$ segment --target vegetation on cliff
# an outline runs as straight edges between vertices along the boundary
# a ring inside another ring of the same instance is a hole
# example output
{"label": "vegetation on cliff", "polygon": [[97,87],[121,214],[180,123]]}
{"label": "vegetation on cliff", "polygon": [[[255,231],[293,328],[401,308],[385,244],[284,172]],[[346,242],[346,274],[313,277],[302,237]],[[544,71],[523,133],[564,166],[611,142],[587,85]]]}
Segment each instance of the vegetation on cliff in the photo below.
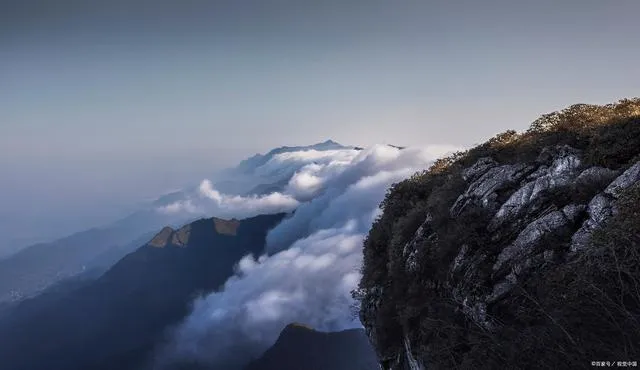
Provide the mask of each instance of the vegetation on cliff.
{"label": "vegetation on cliff", "polygon": [[[599,203],[595,202],[612,180],[640,161],[640,99],[628,99],[607,106],[575,105],[563,111],[546,115],[534,122],[526,133],[507,131],[474,148],[437,161],[431,168],[393,186],[382,203],[383,214],[374,224],[365,242],[363,278],[355,295],[361,302],[361,318],[385,369],[399,369],[409,366],[402,358],[409,351],[430,368],[513,368],[588,367],[594,360],[625,361],[640,358],[640,191],[638,182],[602,202],[613,211],[593,231],[588,229]],[[495,173],[506,178],[477,202],[472,187],[489,168],[506,169]],[[576,247],[577,234],[584,229],[590,236],[586,247]],[[564,176],[571,161],[575,160],[574,174]],[[527,194],[526,202],[514,203],[517,194]],[[505,220],[496,220],[500,212],[512,212]],[[562,222],[543,224],[556,215]],[[513,176],[504,172],[513,168]],[[528,185],[535,190],[525,193]],[[516,248],[516,254],[505,252]]]}

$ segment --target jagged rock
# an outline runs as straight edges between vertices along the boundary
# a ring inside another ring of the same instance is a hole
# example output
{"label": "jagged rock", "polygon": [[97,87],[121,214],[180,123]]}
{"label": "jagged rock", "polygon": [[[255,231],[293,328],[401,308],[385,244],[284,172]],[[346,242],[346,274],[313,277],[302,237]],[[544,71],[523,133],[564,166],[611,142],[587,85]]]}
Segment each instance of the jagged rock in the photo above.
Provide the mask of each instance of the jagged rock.
{"label": "jagged rock", "polygon": [[527,181],[532,181],[537,179],[542,176],[546,175],[549,171],[549,167],[545,165],[541,165],[538,169],[529,174],[526,178]]}
{"label": "jagged rock", "polygon": [[532,251],[532,247],[545,236],[556,233],[561,229],[572,223],[585,208],[585,205],[568,205],[561,210],[552,212],[534,221],[525,227],[512,244],[503,249],[493,267],[494,271],[499,270],[505,262],[528,256]]}
{"label": "jagged rock", "polygon": [[173,236],[174,230],[170,227],[165,227],[147,243],[149,244],[148,245],[153,247],[162,248],[166,246],[169,244],[172,234]]}
{"label": "jagged rock", "polygon": [[430,229],[429,225],[432,220],[432,215],[427,215],[427,216],[416,232],[411,240],[405,244],[403,251],[403,255],[406,260],[405,266],[408,271],[412,272],[416,270],[418,266],[417,261],[417,254],[419,246],[423,245],[425,241],[429,240],[434,241],[436,236]]}
{"label": "jagged rock", "polygon": [[[535,161],[542,164],[546,164],[554,161],[558,158],[567,158],[564,161],[567,165],[576,158],[578,158],[581,153],[579,150],[572,147],[568,145],[556,145],[558,146],[548,147],[543,148]],[[562,166],[557,168],[561,170]]]}
{"label": "jagged rock", "polygon": [[514,164],[512,165],[505,165],[491,168],[476,180],[471,183],[464,194],[460,195],[450,210],[451,217],[458,217],[469,204],[473,202],[486,208],[497,198],[497,191],[512,186],[517,183],[536,168],[527,164]]}
{"label": "jagged rock", "polygon": [[504,296],[513,289],[513,288],[517,283],[517,276],[513,273],[511,273],[506,276],[504,280],[495,285],[494,285],[492,293],[486,298],[487,303],[492,303],[498,300]]}
{"label": "jagged rock", "polygon": [[612,215],[613,211],[612,203],[612,199],[603,194],[600,194],[595,197],[592,200],[588,205],[589,219],[588,221],[592,221],[594,224],[594,226],[600,224],[605,221],[608,217]]}
{"label": "jagged rock", "polygon": [[181,228],[173,234],[171,241],[172,244],[180,247],[184,247],[188,245],[191,232],[191,224],[189,224]]}
{"label": "jagged rock", "polygon": [[191,231],[191,225],[189,224],[184,226],[177,231],[175,231],[170,227],[165,227],[157,234],[147,244],[150,246],[158,248],[163,248],[167,246],[173,246],[184,247],[188,244]]}
{"label": "jagged rock", "polygon": [[585,220],[579,230],[576,231],[572,237],[570,251],[576,252],[586,247],[593,231],[615,213],[615,201],[622,192],[640,180],[640,161],[627,170],[608,185],[604,192],[597,195],[591,200],[588,206],[588,213],[589,217]]}
{"label": "jagged rock", "polygon": [[[538,177],[526,184],[511,195],[511,196],[500,208],[489,225],[488,230],[493,231],[498,227],[502,225],[505,220],[517,215],[542,194],[559,187],[564,186],[570,183],[576,175],[576,171],[580,167],[581,163],[580,159],[570,150],[563,148],[561,156],[555,159],[550,167],[543,166],[535,172]],[[528,177],[533,177],[533,174]]]}
{"label": "jagged rock", "polygon": [[635,164],[618,177],[605,189],[605,193],[610,195],[616,198],[621,194],[621,192],[630,187],[637,182],[640,181],[640,162],[638,162]]}
{"label": "jagged rock", "polygon": [[464,261],[467,256],[468,248],[468,244],[463,244],[458,254],[454,260],[451,270],[454,273],[458,271],[463,264]]}
{"label": "jagged rock", "polygon": [[415,358],[411,350],[411,346],[409,338],[405,335],[404,340],[404,342],[405,354],[408,366],[409,366],[409,370],[425,370],[424,366],[420,361]]}
{"label": "jagged rock", "polygon": [[581,172],[579,176],[574,180],[577,186],[596,183],[603,182],[610,182],[618,175],[618,171],[602,167],[590,167]]}
{"label": "jagged rock", "polygon": [[[574,253],[587,243],[594,229],[599,228],[624,204],[618,201],[622,192],[640,181],[640,161],[625,171],[596,166],[588,167],[589,162],[611,163],[619,158],[621,164],[640,157],[637,144],[629,148],[625,143],[638,143],[636,118],[640,109],[640,99],[611,106],[575,106],[566,111],[545,116],[533,124],[530,131],[508,145],[487,145],[469,150],[463,159],[444,171],[445,178],[456,179],[460,182],[442,184],[441,172],[424,178],[424,185],[434,189],[421,200],[434,215],[427,233],[423,225],[403,251],[391,250],[385,255],[383,244],[397,236],[393,216],[398,210],[384,214],[375,231],[376,241],[364,246],[368,259],[379,258],[364,269],[363,280],[368,287],[385,288],[384,293],[363,299],[362,323],[375,338],[371,338],[379,353],[384,370],[405,370],[422,365],[428,368],[535,368],[537,352],[526,353],[527,362],[520,366],[518,349],[545,348],[547,336],[564,346],[567,336],[556,332],[559,325],[569,325],[568,333],[589,333],[579,321],[569,315],[580,313],[581,306],[572,301],[576,286],[563,286],[563,279],[580,273],[581,263],[590,260]],[[408,273],[428,255],[438,260],[429,262],[432,269],[424,280]],[[407,269],[387,269],[383,275],[377,268],[389,262],[406,264]],[[511,345],[509,341],[525,341],[530,339],[537,347],[527,347],[529,343]],[[451,337],[432,335],[449,328],[453,331]],[[404,188],[394,195],[413,200]],[[580,345],[592,338],[586,335],[576,341]],[[437,214],[443,205],[448,206],[448,214]],[[457,190],[462,179],[466,183],[464,190]],[[460,168],[460,163],[474,163],[465,169]],[[441,235],[439,240],[430,239],[429,234]],[[574,305],[565,309],[563,299]],[[476,340],[486,335],[492,341]],[[598,338],[588,345],[599,346]],[[616,345],[626,346],[626,342],[619,340]],[[581,284],[581,280],[572,280],[571,284]]]}
{"label": "jagged rock", "polygon": [[498,166],[498,163],[490,157],[481,157],[475,164],[468,168],[462,171],[462,177],[465,181],[469,181],[477,179],[480,176],[485,173],[490,169],[494,167]]}
{"label": "jagged rock", "polygon": [[599,194],[590,201],[587,209],[589,216],[583,223],[580,229],[574,233],[572,237],[570,250],[574,252],[585,247],[587,244],[594,229],[613,214],[613,203],[611,198],[603,194]]}
{"label": "jagged rock", "polygon": [[469,297],[465,297],[462,303],[462,309],[465,316],[478,325],[478,326],[490,331],[494,329],[494,324],[489,321],[487,315],[487,303],[483,300],[475,299],[471,296],[467,296]]}

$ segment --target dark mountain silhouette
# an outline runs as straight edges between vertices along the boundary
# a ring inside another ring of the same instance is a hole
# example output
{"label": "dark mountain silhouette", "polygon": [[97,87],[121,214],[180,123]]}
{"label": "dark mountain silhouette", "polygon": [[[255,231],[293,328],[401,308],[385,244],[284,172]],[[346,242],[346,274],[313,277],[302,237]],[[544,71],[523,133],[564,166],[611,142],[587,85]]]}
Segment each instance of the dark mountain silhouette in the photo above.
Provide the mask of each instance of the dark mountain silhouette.
{"label": "dark mountain silhouette", "polygon": [[267,231],[278,223],[284,214],[253,217],[245,220],[201,219],[176,230],[166,227],[145,245],[125,257],[95,281],[74,280],[61,284],[53,291],[22,302],[7,313],[0,321],[0,362],[3,370],[32,369],[63,370],[138,369],[146,365],[155,345],[162,340],[167,329],[176,324],[188,313],[190,302],[199,294],[217,289],[232,275],[234,264],[246,254],[262,252]]}
{"label": "dark mountain silhouette", "polygon": [[106,227],[89,229],[51,242],[37,244],[23,249],[15,254],[0,260],[0,302],[11,302],[35,296],[55,283],[90,269],[97,269],[104,271],[127,254],[133,251],[147,240],[164,225],[172,224],[177,221],[182,225],[191,219],[176,220],[153,210],[146,210],[137,212]]}
{"label": "dark mountain silhouette", "polygon": [[245,370],[371,370],[378,369],[377,358],[363,329],[353,329],[337,332],[320,332],[299,324],[289,324],[281,333],[276,343],[257,360],[251,363]]}

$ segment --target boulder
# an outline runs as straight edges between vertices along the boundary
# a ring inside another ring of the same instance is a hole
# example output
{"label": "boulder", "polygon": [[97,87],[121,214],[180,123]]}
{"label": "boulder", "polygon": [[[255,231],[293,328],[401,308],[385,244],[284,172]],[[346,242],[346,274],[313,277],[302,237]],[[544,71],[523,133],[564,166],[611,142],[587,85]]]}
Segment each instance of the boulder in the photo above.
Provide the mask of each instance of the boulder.
{"label": "boulder", "polygon": [[497,198],[496,192],[503,189],[511,187],[518,183],[531,172],[535,169],[532,165],[519,163],[521,164],[515,164],[489,168],[486,172],[477,179],[471,183],[464,193],[459,196],[450,210],[451,217],[458,217],[470,203],[474,203],[485,208],[489,207],[494,203]]}

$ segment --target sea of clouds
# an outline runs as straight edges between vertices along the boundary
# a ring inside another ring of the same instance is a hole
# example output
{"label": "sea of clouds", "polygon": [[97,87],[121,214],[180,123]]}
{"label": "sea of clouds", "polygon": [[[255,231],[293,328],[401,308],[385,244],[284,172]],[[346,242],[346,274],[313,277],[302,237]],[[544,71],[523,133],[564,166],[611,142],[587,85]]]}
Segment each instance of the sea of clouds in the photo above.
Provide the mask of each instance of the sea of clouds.
{"label": "sea of clouds", "polygon": [[455,149],[449,147],[400,149],[385,145],[377,145],[362,150],[347,148],[340,150],[301,150],[278,154],[253,171],[253,182],[288,180],[281,190],[268,194],[247,196],[222,194],[207,180],[202,182],[195,195],[164,206],[163,212],[206,212],[221,217],[246,217],[262,214],[296,210],[293,215],[282,222],[268,233],[265,253],[260,256],[247,255],[237,263],[235,276],[231,277],[220,291],[196,299],[191,313],[173,333],[169,348],[163,350],[164,362],[168,352],[173,360],[188,360],[230,369],[237,367],[258,356],[275,342],[281,330],[289,323],[300,322],[321,330],[331,331],[359,327],[360,323],[353,313],[354,302],[350,293],[358,284],[362,259],[362,243],[372,223],[380,213],[379,206],[389,186],[428,166],[438,157]]}

